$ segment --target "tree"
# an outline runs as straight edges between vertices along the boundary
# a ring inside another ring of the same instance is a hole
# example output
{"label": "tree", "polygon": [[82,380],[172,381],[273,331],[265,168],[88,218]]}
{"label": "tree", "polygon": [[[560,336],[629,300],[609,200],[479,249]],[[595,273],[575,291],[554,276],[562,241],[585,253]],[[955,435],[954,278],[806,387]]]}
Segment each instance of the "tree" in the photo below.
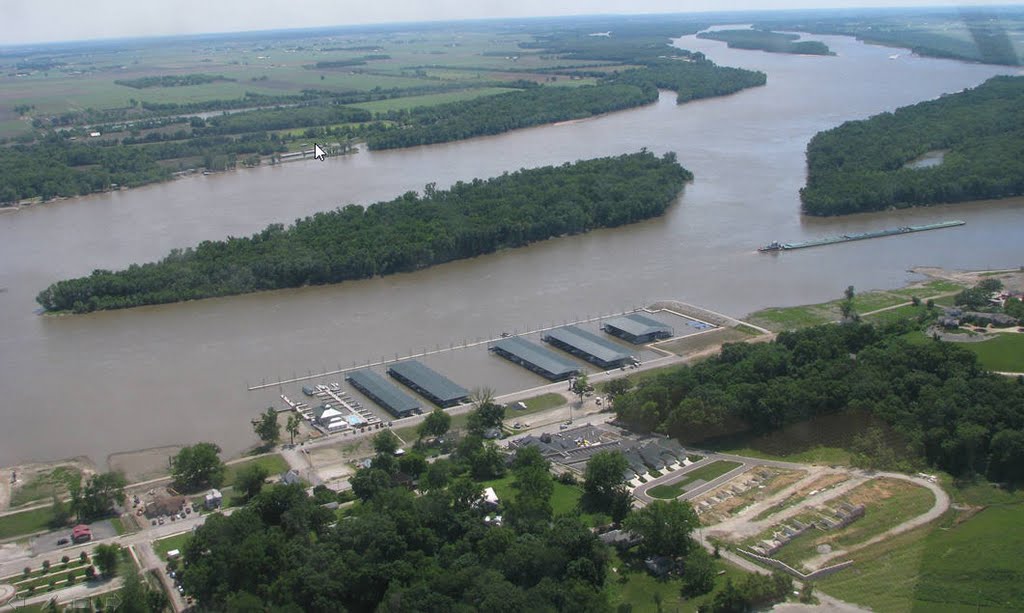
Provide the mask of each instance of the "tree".
{"label": "tree", "polygon": [[355,474],[350,480],[353,493],[362,500],[366,501],[370,500],[382,492],[392,487],[392,483],[391,476],[386,472],[380,469],[371,466],[370,468],[364,468],[357,470]]}
{"label": "tree", "polygon": [[475,391],[472,399],[474,407],[467,420],[467,430],[474,435],[481,436],[488,430],[494,428],[500,428],[505,416],[505,406],[494,401],[493,391],[487,388],[483,388]]}
{"label": "tree", "polygon": [[255,432],[267,447],[273,446],[278,440],[280,436],[280,426],[278,422],[276,411],[272,407],[268,407],[266,411],[257,419],[252,421]]}
{"label": "tree", "polygon": [[378,456],[393,456],[398,449],[400,444],[398,437],[389,429],[383,430],[373,437],[373,448]]}
{"label": "tree", "polygon": [[632,383],[628,377],[620,377],[608,381],[606,385],[606,390],[608,394],[613,400],[618,397],[628,392],[632,388]]}
{"label": "tree", "polygon": [[421,439],[428,436],[439,437],[448,432],[451,422],[451,416],[443,410],[439,408],[435,408],[423,421],[417,429],[418,435]]}
{"label": "tree", "polygon": [[219,459],[220,447],[212,443],[202,442],[192,446],[183,447],[171,460],[171,468],[172,476],[177,487],[184,490],[193,491],[207,487],[219,487],[223,481],[225,469],[223,462]]}
{"label": "tree", "polygon": [[125,478],[119,473],[105,473],[91,476],[86,482],[84,487],[72,485],[71,490],[71,509],[76,515],[80,521],[88,521],[108,514],[113,506],[121,501],[123,497],[123,489],[126,484]]}
{"label": "tree", "polygon": [[121,550],[117,544],[101,544],[96,546],[93,554],[93,558],[99,570],[103,576],[109,578],[114,577],[117,573],[117,565]]}
{"label": "tree", "polygon": [[545,466],[538,464],[528,464],[516,468],[514,486],[517,490],[515,495],[511,501],[506,501],[506,514],[510,523],[523,531],[536,531],[546,527],[552,516],[551,496],[554,490],[554,482],[549,472]]}
{"label": "tree", "polygon": [[67,525],[71,516],[71,512],[67,504],[59,495],[54,494],[52,501],[52,511],[53,517],[50,523],[50,528],[58,529]]}
{"label": "tree", "polygon": [[163,611],[169,603],[163,592],[151,589],[147,583],[135,572],[129,572],[125,577],[119,594],[121,601],[117,608],[117,612],[130,613],[152,613]]}
{"label": "tree", "polygon": [[715,572],[713,559],[704,548],[699,546],[693,548],[686,557],[684,565],[682,594],[689,599],[707,593],[714,589],[715,577]]}
{"label": "tree", "polygon": [[256,463],[244,467],[238,471],[235,477],[234,484],[236,490],[241,492],[243,497],[246,501],[256,496],[261,490],[267,477],[269,476],[269,471],[263,465]]}
{"label": "tree", "polygon": [[286,430],[290,436],[290,444],[294,447],[294,438],[298,435],[301,422],[301,418],[295,413],[289,415],[286,426]]}
{"label": "tree", "polygon": [[624,521],[624,528],[642,537],[640,548],[645,555],[660,555],[672,557],[683,556],[690,552],[695,543],[690,536],[693,530],[699,526],[699,520],[688,502],[675,501],[655,501],[643,508],[632,512]]}
{"label": "tree", "polygon": [[601,451],[594,454],[587,463],[583,488],[584,492],[583,502],[590,509],[602,511],[611,510],[612,502],[619,490],[623,488],[623,475],[628,466],[628,462],[620,451]]}
{"label": "tree", "polygon": [[586,373],[582,373],[572,380],[571,390],[574,394],[578,395],[580,404],[582,404],[584,396],[586,393],[592,390],[587,377]]}

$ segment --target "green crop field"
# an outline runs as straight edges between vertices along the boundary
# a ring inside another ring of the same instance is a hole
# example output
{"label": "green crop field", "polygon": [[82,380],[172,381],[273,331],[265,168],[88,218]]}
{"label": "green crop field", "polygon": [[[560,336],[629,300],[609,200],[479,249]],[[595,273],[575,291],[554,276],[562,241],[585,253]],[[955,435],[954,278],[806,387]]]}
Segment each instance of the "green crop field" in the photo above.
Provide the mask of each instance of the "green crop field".
{"label": "green crop field", "polygon": [[739,462],[723,460],[718,460],[689,472],[682,480],[671,484],[655,486],[646,492],[652,497],[666,499],[674,499],[684,493],[686,486],[696,481],[701,480],[708,482],[723,475],[740,466]]}

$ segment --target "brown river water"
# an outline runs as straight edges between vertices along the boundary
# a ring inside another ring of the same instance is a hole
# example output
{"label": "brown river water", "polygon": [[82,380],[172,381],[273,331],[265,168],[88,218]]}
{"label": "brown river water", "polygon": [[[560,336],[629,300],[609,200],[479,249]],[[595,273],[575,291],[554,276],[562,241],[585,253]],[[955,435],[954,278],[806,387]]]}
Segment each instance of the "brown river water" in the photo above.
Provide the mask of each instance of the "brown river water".
{"label": "brown river water", "polygon": [[[655,104],[594,119],[421,148],[354,155],[182,180],[0,213],[0,466],[86,454],[100,463],[112,452],[212,439],[233,455],[254,441],[248,419],[274,401],[279,390],[247,391],[248,385],[380,359],[614,311],[670,297],[738,316],[771,305],[791,305],[835,298],[850,283],[860,289],[897,287],[915,278],[907,269],[918,264],[958,268],[1003,267],[1023,265],[1024,199],[828,219],[804,219],[799,213],[798,191],[805,179],[805,143],[819,130],[981,83],[994,74],[1015,74],[1017,69],[913,57],[839,37],[823,37],[838,57],[791,56],[727,49],[723,43],[684,37],[679,46],[703,51],[716,62],[766,71],[769,85],[726,97],[677,106],[669,91]],[[273,222],[283,222],[343,204],[375,202],[436,182],[438,186],[517,169],[643,149],[674,152],[697,177],[664,217],[627,227],[559,239],[417,272],[364,281],[82,316],[41,317],[34,296],[53,280],[155,259],[203,240],[250,234]],[[944,220],[966,219],[964,227],[771,255],[754,251],[761,244]],[[523,369],[472,358],[447,367],[446,373],[466,387],[490,386],[500,393],[544,383]]]}

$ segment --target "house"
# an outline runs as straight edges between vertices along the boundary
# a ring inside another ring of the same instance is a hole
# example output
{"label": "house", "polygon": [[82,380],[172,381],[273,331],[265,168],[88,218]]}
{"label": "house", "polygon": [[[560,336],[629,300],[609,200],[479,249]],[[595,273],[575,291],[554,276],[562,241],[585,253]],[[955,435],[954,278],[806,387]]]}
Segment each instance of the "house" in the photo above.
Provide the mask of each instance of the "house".
{"label": "house", "polygon": [[493,488],[491,487],[484,488],[483,497],[480,501],[480,505],[490,508],[497,508],[500,501]]}
{"label": "house", "polygon": [[658,577],[664,577],[673,569],[673,563],[670,558],[663,556],[653,556],[645,559],[645,565],[651,573]]}
{"label": "house", "polygon": [[998,327],[1005,327],[1012,326],[1017,324],[1017,319],[1009,315],[1001,313],[965,312],[963,315],[963,319],[971,322],[979,326],[986,326],[990,325]]}
{"label": "house", "polygon": [[500,438],[502,434],[500,429],[494,427],[486,429],[483,433],[483,438],[488,440],[492,440]]}
{"label": "house", "polygon": [[72,528],[71,540],[75,543],[83,543],[92,540],[92,535],[90,527],[88,525],[80,524]]}
{"label": "house", "polygon": [[611,545],[621,550],[625,550],[638,544],[642,539],[642,537],[632,532],[619,529],[600,534],[598,538],[607,545]]}
{"label": "house", "polygon": [[280,482],[286,485],[297,484],[302,484],[302,480],[298,470],[294,469],[291,469],[286,472],[282,474],[280,478]]}
{"label": "house", "polygon": [[207,509],[214,509],[220,507],[223,501],[223,497],[220,491],[216,489],[212,489],[205,497],[204,504]]}
{"label": "house", "polygon": [[185,507],[186,499],[184,496],[162,496],[147,504],[145,510],[145,516],[151,519],[163,516],[170,516],[178,514]]}

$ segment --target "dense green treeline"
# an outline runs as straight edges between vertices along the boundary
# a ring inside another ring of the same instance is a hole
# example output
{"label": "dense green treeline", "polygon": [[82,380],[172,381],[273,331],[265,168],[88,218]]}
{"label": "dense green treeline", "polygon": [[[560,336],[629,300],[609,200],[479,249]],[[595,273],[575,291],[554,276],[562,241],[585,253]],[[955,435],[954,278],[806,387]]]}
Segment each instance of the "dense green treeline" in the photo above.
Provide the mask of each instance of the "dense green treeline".
{"label": "dense green treeline", "polygon": [[129,87],[137,89],[142,89],[154,87],[176,87],[206,84],[223,81],[236,81],[222,75],[214,75],[198,73],[183,75],[174,75],[152,76],[130,79],[114,80],[115,84]]}
{"label": "dense green treeline", "polygon": [[169,178],[170,172],[156,164],[155,159],[144,152],[113,146],[96,146],[70,142],[58,137],[51,137],[39,145],[27,146],[0,147],[0,203],[13,203],[24,199],[40,197],[45,200],[60,196],[75,196],[109,189],[112,184],[135,186]]}
{"label": "dense green treeline", "polygon": [[800,35],[754,29],[747,30],[719,30],[699,33],[696,37],[726,42],[729,48],[760,50],[776,53],[802,54],[815,55],[833,55],[828,46],[819,41],[798,41]]}
{"label": "dense green treeline", "polygon": [[397,148],[457,140],[475,136],[497,134],[514,129],[561,121],[590,117],[603,113],[649,104],[657,99],[659,87],[677,91],[677,103],[683,103],[692,100],[730,94],[746,88],[764,85],[767,76],[760,72],[719,66],[701,57],[684,60],[657,60],[645,68],[628,70],[605,79],[596,86],[568,87],[547,86],[389,114],[382,117],[401,123],[400,127],[371,135],[367,142],[371,149]]}
{"label": "dense green treeline", "polygon": [[392,113],[385,118],[407,118],[407,125],[370,136],[366,144],[372,149],[384,149],[406,147],[465,139],[475,136],[499,134],[514,129],[555,122],[589,117],[603,113],[647,104],[657,99],[657,91],[652,88],[646,90],[628,85],[600,85],[574,88],[568,87],[541,87],[428,107],[415,108],[407,113]]}
{"label": "dense green treeline", "polygon": [[719,66],[697,54],[694,58],[686,60],[662,60],[651,63],[644,68],[629,70],[610,78],[614,83],[630,84],[646,88],[651,87],[674,90],[677,94],[677,103],[681,104],[694,100],[731,94],[744,89],[765,85],[767,78],[764,72]]}
{"label": "dense green treeline", "polygon": [[[420,496],[395,484],[386,471],[374,469],[380,481],[371,498],[357,504],[342,520],[309,497],[299,485],[269,487],[231,515],[214,514],[198,528],[183,548],[184,563],[180,570],[184,588],[206,610],[237,611],[399,611],[443,613],[481,611],[611,611],[604,585],[608,572],[609,551],[576,515],[551,518],[550,502],[552,478],[542,466],[523,468],[521,499],[547,506],[547,521],[507,522],[505,526],[485,524],[486,507],[479,503],[484,487],[462,473],[450,474],[455,467],[445,459],[428,469],[421,457]],[[379,453],[376,460],[395,460]]]}
{"label": "dense green treeline", "polygon": [[193,134],[200,136],[238,134],[243,133],[325,125],[337,123],[363,122],[372,120],[370,112],[361,109],[333,106],[305,106],[290,108],[264,109],[213,117],[203,122],[199,120],[198,126],[193,129]]}
{"label": "dense green treeline", "polygon": [[[814,215],[833,215],[941,203],[1024,195],[1024,77],[994,77],[976,88],[878,115],[865,120],[847,122],[836,128],[817,134],[807,147],[808,182],[801,192],[804,212]],[[905,164],[932,150],[946,151],[942,164],[927,168],[908,168]]]}
{"label": "dense green treeline", "polygon": [[412,270],[563,235],[626,224],[662,214],[692,175],[679,165],[671,152],[660,158],[646,152],[520,171],[491,179],[457,183],[445,192],[428,185],[421,197],[412,191],[394,200],[363,207],[352,205],[299,220],[292,226],[273,225],[252,237],[202,242],[197,248],[174,252],[160,262],[132,266],[119,272],[97,270],[91,276],[54,283],[36,298],[46,310],[80,312],[163,303],[271,289],[338,282]]}
{"label": "dense green treeline", "polygon": [[[905,330],[895,327],[882,330],[868,324],[846,323],[781,333],[771,344],[728,344],[718,357],[650,379],[615,401],[615,411],[627,425],[646,430],[656,430],[677,436],[686,442],[703,441],[740,432],[761,434],[818,416],[848,411],[867,413],[885,422],[902,443],[900,452],[912,462],[917,459],[957,475],[982,474],[995,481],[1024,481],[1024,386],[1019,381],[982,371],[973,353],[954,344],[936,341],[913,345],[900,337]],[[847,434],[853,442],[858,432]]]}

